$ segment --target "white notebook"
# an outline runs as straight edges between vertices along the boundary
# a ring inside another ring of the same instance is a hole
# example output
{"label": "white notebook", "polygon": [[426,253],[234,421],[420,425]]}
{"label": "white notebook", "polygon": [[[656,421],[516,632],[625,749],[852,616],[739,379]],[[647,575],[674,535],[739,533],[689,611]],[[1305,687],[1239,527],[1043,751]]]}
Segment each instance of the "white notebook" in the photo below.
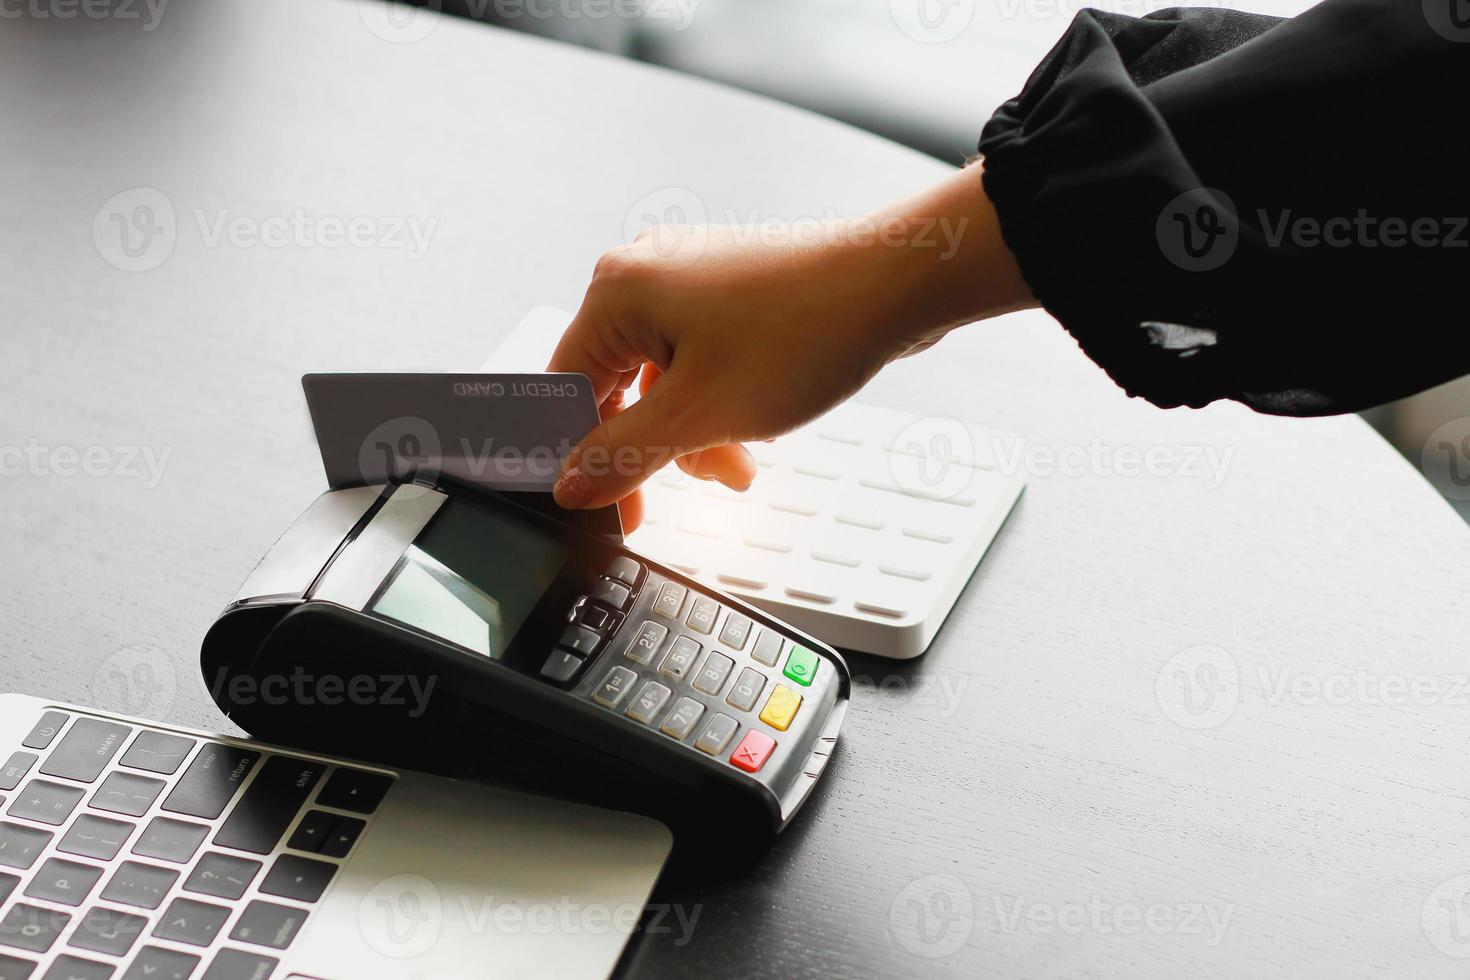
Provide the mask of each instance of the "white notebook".
{"label": "white notebook", "polygon": [[[759,476],[746,494],[688,477],[672,465],[646,483],[646,522],[627,539],[630,547],[748,601],[836,647],[895,658],[910,658],[923,654],[1021,493],[1025,479],[1001,471],[1000,448],[1015,445],[1016,437],[941,416],[928,418],[849,401],[796,433],[749,447],[759,464]],[[529,313],[480,370],[491,372],[543,371],[570,315],[558,309],[540,306]]]}

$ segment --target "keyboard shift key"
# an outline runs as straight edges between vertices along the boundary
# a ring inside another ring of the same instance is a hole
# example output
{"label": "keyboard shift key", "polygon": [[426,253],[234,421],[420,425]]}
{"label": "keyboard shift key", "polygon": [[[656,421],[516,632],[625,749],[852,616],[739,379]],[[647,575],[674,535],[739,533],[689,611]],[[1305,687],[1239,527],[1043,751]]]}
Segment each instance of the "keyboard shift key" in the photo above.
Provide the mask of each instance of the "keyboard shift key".
{"label": "keyboard shift key", "polygon": [[319,805],[366,814],[374,813],[393,784],[393,778],[386,775],[340,766],[332,775],[316,800]]}
{"label": "keyboard shift key", "polygon": [[174,898],[151,933],[158,938],[203,947],[211,946],[231,914],[230,908],[183,898]]}
{"label": "keyboard shift key", "polygon": [[196,744],[194,739],[145,729],[139,733],[121,759],[119,765],[165,775],[173,775]]}
{"label": "keyboard shift key", "polygon": [[337,866],[331,863],[289,854],[278,857],[260,886],[260,892],[305,903],[313,903],[319,900],[334,876]]}
{"label": "keyboard shift key", "polygon": [[270,977],[279,961],[275,958],[257,955],[234,949],[221,949],[199,980],[265,980]]}
{"label": "keyboard shift key", "polygon": [[100,896],[103,900],[149,910],[158,909],[179,877],[179,871],[125,860],[119,865]]}
{"label": "keyboard shift key", "polygon": [[56,826],[65,822],[85,794],[83,789],[40,779],[33,779],[17,795],[7,811],[10,815]]}
{"label": "keyboard shift key", "polygon": [[68,955],[58,956],[41,980],[110,980],[116,968],[112,965]]}
{"label": "keyboard shift key", "polygon": [[70,923],[71,914],[16,902],[0,922],[0,945],[37,953],[45,953],[51,948]]}
{"label": "keyboard shift key", "polygon": [[37,870],[25,890],[25,896],[50,902],[77,907],[85,901],[102,876],[103,868],[51,857]]}
{"label": "keyboard shift key", "polygon": [[0,771],[0,790],[10,791],[16,788],[33,765],[37,762],[39,757],[34,753],[18,751],[13,753]]}
{"label": "keyboard shift key", "polygon": [[120,851],[135,827],[133,823],[101,817],[86,813],[76,817],[57,846],[58,850],[65,853],[107,861],[113,859]]}
{"label": "keyboard shift key", "polygon": [[132,854],[183,864],[190,861],[208,834],[209,827],[161,816],[152,819],[132,848]]}
{"label": "keyboard shift key", "polygon": [[163,809],[176,813],[211,820],[218,818],[232,800],[260,757],[258,752],[219,743],[205,743],[162,805]]}
{"label": "keyboard shift key", "polygon": [[93,795],[90,802],[92,808],[134,817],[145,815],[166,785],[163,780],[138,774],[115,771],[109,774]]}
{"label": "keyboard shift key", "polygon": [[189,980],[200,961],[199,956],[154,946],[144,946],[135,957],[121,980]]}
{"label": "keyboard shift key", "polygon": [[185,890],[228,900],[240,899],[262,867],[262,862],[215,852],[207,852],[200,859],[183,886]]}
{"label": "keyboard shift key", "polygon": [[6,822],[0,822],[0,865],[21,870],[26,870],[32,867],[54,836],[51,832]]}
{"label": "keyboard shift key", "polygon": [[116,754],[132,731],[131,727],[111,722],[88,718],[78,718],[52,751],[39,772],[43,774],[90,783],[95,781]]}
{"label": "keyboard shift key", "polygon": [[280,949],[287,948],[299,932],[308,915],[307,911],[257,900],[248,904],[230,935],[233,940]]}
{"label": "keyboard shift key", "polygon": [[148,920],[142,916],[103,907],[94,907],[85,914],[68,942],[68,946],[114,956],[126,956],[148,925]]}

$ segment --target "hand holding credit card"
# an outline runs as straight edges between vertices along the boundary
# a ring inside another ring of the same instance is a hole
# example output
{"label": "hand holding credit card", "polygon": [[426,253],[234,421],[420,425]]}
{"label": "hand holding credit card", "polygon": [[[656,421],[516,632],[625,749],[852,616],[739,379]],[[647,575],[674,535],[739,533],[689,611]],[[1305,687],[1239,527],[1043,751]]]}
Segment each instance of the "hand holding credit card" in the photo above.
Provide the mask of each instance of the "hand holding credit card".
{"label": "hand holding credit card", "polygon": [[[332,489],[416,480],[434,483],[444,478],[486,490],[535,494],[537,507],[555,508],[550,495],[566,455],[599,421],[598,408],[589,380],[581,374],[479,374],[326,373],[304,375],[302,382],[328,481]],[[622,535],[614,506],[586,521],[560,510],[558,516],[600,534]]]}

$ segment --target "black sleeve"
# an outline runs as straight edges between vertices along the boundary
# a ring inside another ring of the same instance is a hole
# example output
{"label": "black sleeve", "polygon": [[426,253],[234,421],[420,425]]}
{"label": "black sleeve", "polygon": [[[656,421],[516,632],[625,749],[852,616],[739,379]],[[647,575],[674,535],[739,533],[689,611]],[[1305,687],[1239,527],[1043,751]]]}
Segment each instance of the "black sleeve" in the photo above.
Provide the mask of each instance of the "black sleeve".
{"label": "black sleeve", "polygon": [[1355,410],[1405,395],[1470,372],[1470,333],[1464,297],[1470,285],[1470,173],[1466,170],[1470,123],[1463,96],[1470,87],[1470,20],[1463,0],[1328,0],[1291,20],[1206,8],[1168,10],[1141,19],[1084,10],[1016,97],[999,109],[981,134],[985,186],[999,214],[1003,234],[1039,301],[1124,390],[1163,406],[1199,406],[1226,397],[1275,414],[1314,415]]}

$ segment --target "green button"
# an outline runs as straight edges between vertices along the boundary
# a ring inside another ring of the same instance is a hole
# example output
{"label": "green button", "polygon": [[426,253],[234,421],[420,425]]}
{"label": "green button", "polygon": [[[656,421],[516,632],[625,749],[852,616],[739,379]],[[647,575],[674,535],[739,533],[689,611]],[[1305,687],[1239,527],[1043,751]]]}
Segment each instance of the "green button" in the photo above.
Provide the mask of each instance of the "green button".
{"label": "green button", "polygon": [[816,674],[819,660],[816,654],[802,647],[793,645],[784,669],[785,676],[804,686],[809,686]]}

